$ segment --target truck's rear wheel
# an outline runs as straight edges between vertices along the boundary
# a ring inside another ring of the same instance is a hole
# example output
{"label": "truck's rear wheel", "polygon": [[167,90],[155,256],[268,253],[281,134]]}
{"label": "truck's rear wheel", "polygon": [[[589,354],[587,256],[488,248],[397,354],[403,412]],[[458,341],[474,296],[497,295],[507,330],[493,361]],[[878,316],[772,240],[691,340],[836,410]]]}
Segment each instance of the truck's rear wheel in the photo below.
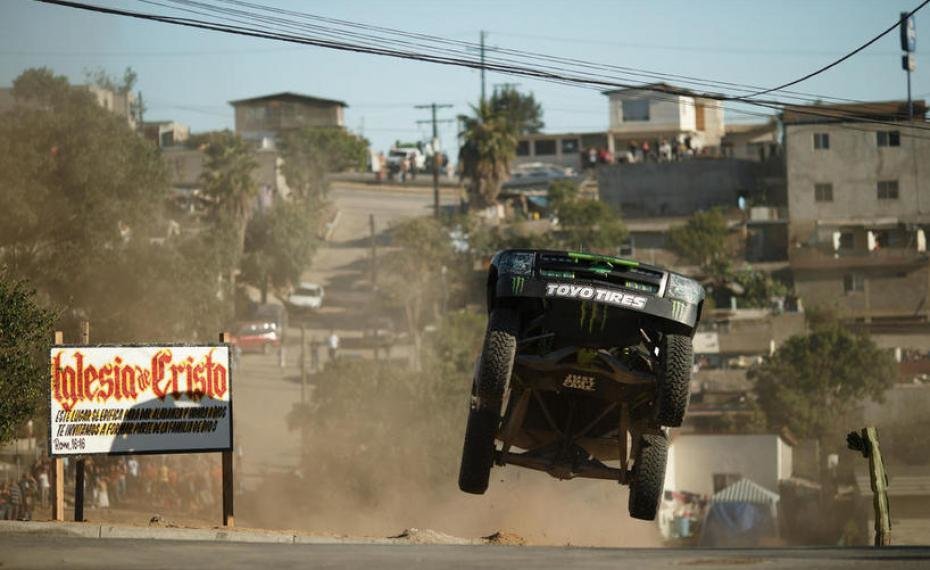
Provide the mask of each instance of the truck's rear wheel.
{"label": "truck's rear wheel", "polygon": [[645,434],[640,436],[638,448],[634,460],[629,489],[628,511],[631,517],[642,520],[654,520],[656,516],[663,489],[668,450],[668,438],[664,435]]}
{"label": "truck's rear wheel", "polygon": [[487,490],[493,459],[495,438],[499,423],[504,394],[509,384],[514,361],[519,324],[519,316],[515,310],[499,306],[491,312],[484,344],[477,368],[474,389],[474,400],[468,416],[459,477],[459,486],[462,491],[474,494],[482,494]]}
{"label": "truck's rear wheel", "polygon": [[687,410],[690,394],[691,369],[693,364],[693,352],[691,340],[688,336],[671,334],[667,334],[662,337],[660,348],[660,358],[657,377],[657,391],[655,419],[661,426],[676,427],[681,426]]}

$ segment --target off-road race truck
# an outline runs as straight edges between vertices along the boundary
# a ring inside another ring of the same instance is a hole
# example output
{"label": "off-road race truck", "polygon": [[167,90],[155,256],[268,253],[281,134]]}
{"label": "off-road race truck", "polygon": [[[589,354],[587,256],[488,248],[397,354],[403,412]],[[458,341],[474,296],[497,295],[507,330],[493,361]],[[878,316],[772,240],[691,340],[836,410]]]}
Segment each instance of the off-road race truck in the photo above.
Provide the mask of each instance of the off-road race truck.
{"label": "off-road race truck", "polygon": [[[612,480],[629,486],[629,514],[636,519],[653,520],[662,494],[668,447],[667,427],[681,426],[688,405],[692,362],[692,339],[700,317],[705,294],[700,284],[681,275],[631,260],[587,253],[540,250],[506,250],[497,253],[492,260],[487,283],[488,328],[475,371],[459,478],[460,490],[479,495],[487,490],[492,465],[515,465],[542,471],[562,480],[578,477]],[[607,466],[606,461],[619,461],[619,467]]]}

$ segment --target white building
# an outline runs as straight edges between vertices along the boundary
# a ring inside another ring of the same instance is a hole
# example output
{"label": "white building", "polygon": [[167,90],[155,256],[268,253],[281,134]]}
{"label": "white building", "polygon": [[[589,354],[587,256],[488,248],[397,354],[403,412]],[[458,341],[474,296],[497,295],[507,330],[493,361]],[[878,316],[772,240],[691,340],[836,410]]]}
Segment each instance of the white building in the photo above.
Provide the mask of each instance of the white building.
{"label": "white building", "polygon": [[658,83],[641,88],[627,88],[604,92],[609,97],[609,147],[611,151],[622,150],[632,142],[641,143],[645,141],[654,146],[661,140],[689,142],[694,149],[713,148],[719,147],[725,132],[724,110],[720,102],[687,90],[662,83]]}
{"label": "white building", "polygon": [[739,479],[746,478],[771,491],[778,493],[778,481],[792,477],[792,447],[777,434],[746,435],[681,434],[674,437],[669,453],[665,481],[665,490],[692,493],[709,496]]}

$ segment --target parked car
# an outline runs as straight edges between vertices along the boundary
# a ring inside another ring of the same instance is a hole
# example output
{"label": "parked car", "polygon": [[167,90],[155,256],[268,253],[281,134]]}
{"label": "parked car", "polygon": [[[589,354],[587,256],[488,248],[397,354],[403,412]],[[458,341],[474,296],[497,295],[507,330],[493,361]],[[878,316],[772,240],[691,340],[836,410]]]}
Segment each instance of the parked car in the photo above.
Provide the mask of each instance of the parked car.
{"label": "parked car", "polygon": [[[628,511],[634,519],[654,520],[662,492],[669,440],[666,428],[681,426],[688,405],[692,362],[692,342],[706,294],[699,283],[676,273],[628,259],[580,252],[540,250],[505,250],[493,258],[487,284],[489,320],[483,349],[478,357],[464,441],[459,482],[460,490],[479,495],[486,491],[492,466],[514,465],[542,471],[562,480],[581,477],[611,480],[630,486]],[[619,467],[607,466],[606,461],[619,461]]]}
{"label": "parked car", "polygon": [[579,180],[578,175],[572,168],[553,164],[536,162],[518,165],[513,168],[509,179],[502,184],[502,190],[548,189],[549,185],[553,182],[561,180]]}
{"label": "parked car", "polygon": [[232,343],[242,352],[258,352],[266,354],[270,353],[274,349],[278,349],[281,345],[281,332],[275,323],[264,321],[254,321],[240,324],[233,336]]}
{"label": "parked car", "polygon": [[289,296],[287,302],[289,308],[293,311],[308,311],[320,309],[322,306],[324,295],[323,287],[316,283],[302,282]]}

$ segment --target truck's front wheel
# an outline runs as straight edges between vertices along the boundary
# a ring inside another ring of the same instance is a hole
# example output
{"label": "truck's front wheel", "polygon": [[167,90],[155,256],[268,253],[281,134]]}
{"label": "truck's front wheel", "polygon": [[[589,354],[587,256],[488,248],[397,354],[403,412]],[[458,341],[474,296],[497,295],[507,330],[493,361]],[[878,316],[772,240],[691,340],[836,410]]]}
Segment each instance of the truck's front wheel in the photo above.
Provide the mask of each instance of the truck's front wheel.
{"label": "truck's front wheel", "polygon": [[499,425],[504,395],[509,384],[515,356],[519,322],[519,314],[511,308],[499,307],[491,311],[483,348],[477,368],[473,394],[473,400],[468,416],[459,477],[459,486],[462,491],[474,494],[483,494],[487,489],[493,460],[495,436]]}
{"label": "truck's front wheel", "polygon": [[684,335],[667,334],[661,339],[657,380],[657,391],[655,419],[659,425],[670,427],[679,427],[682,423],[689,403],[690,391],[691,370],[693,363],[693,353],[691,339]]}

